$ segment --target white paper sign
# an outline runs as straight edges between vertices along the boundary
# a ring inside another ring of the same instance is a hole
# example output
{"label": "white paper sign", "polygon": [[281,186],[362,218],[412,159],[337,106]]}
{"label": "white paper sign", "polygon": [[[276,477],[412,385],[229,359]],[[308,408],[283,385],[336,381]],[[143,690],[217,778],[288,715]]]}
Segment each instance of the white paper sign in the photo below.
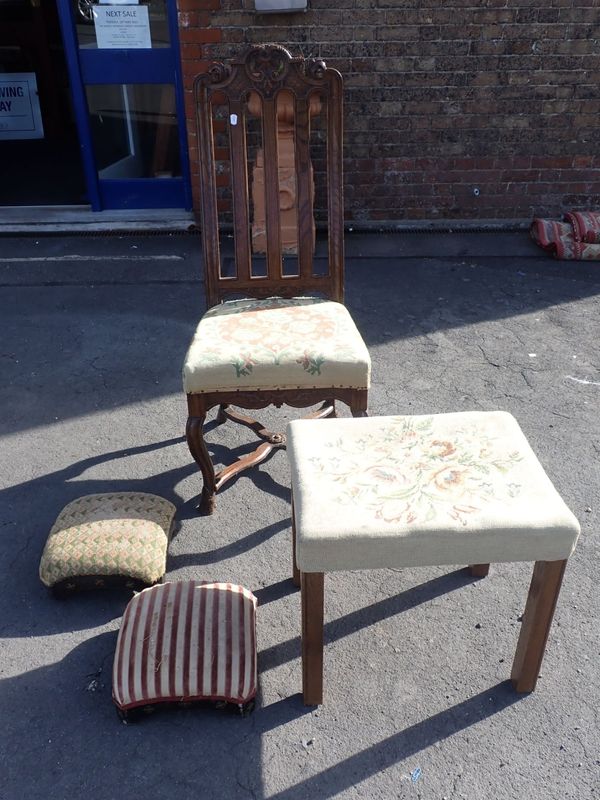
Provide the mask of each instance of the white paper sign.
{"label": "white paper sign", "polygon": [[99,49],[129,49],[152,48],[148,11],[148,7],[144,5],[93,5],[93,13],[97,44]]}
{"label": "white paper sign", "polygon": [[0,73],[0,140],[6,140],[35,139],[44,138],[43,126],[37,90],[36,73]]}

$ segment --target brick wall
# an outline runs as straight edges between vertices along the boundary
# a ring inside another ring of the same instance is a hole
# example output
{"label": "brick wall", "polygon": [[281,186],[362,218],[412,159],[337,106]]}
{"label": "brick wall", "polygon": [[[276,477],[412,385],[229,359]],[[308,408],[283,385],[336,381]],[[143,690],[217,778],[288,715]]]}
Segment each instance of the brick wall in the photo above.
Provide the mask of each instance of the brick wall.
{"label": "brick wall", "polygon": [[441,219],[527,219],[535,214],[558,216],[568,208],[600,208],[600,13],[597,0],[310,0],[308,13],[285,15],[255,15],[252,0],[179,0],[181,41],[194,185],[198,182],[191,81],[205,60],[228,56],[250,42],[278,42],[306,55],[321,55],[345,76],[345,190],[347,219],[358,221]]}

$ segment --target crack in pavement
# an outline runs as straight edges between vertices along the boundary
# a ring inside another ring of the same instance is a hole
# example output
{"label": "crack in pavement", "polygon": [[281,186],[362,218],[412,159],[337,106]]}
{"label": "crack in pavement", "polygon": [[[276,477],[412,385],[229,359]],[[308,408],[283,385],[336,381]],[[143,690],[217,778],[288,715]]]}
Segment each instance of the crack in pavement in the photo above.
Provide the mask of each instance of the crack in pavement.
{"label": "crack in pavement", "polygon": [[484,358],[488,364],[497,368],[500,368],[504,365],[502,365],[491,360],[491,359],[486,352],[482,345],[478,344],[477,345],[477,346],[480,350]]}

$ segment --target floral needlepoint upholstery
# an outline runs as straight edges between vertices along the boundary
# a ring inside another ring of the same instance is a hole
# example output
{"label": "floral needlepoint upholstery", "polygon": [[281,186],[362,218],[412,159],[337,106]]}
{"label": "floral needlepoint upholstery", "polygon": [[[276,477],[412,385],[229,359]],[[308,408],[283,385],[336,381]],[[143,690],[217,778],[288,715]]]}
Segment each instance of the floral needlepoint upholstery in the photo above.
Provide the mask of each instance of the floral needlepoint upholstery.
{"label": "floral needlepoint upholstery", "polygon": [[68,504],[61,512],[51,530],[42,555],[39,572],[42,582],[49,587],[60,587],[67,590],[81,586],[102,586],[108,578],[123,578],[145,585],[152,585],[162,578],[166,570],[166,554],[176,509],[172,503],[153,494],[134,492],[86,495]]}
{"label": "floral needlepoint upholstery", "polygon": [[210,309],[200,321],[186,357],[183,370],[184,390],[188,393],[199,393],[220,390],[301,389],[325,387],[368,388],[370,380],[370,358],[366,347],[349,313],[342,304],[315,298],[271,298],[264,300],[236,300],[223,303]]}
{"label": "floral needlepoint upholstery", "polygon": [[552,485],[513,416],[504,412],[472,412],[421,416],[401,416],[352,419],[297,420],[288,425],[288,452],[291,463],[297,537],[297,564],[303,572],[319,572],[335,570],[513,561],[568,559],[579,535],[579,524]]}
{"label": "floral needlepoint upholstery", "polygon": [[162,702],[183,703],[203,700],[220,701],[245,706],[255,697],[257,686],[256,641],[255,617],[257,601],[253,594],[242,586],[228,583],[209,583],[186,581],[159,585],[140,592],[129,603],[123,616],[115,653],[113,671],[113,701],[121,712]]}

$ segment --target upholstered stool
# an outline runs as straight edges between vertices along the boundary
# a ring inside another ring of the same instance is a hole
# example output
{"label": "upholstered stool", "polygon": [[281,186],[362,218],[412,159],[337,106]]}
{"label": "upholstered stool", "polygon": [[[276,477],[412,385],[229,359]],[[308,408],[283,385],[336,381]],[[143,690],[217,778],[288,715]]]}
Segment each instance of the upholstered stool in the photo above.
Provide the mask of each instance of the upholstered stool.
{"label": "upholstered stool", "polygon": [[474,575],[486,576],[490,562],[536,561],[511,676],[517,692],[530,692],[535,686],[565,567],[579,535],[579,525],[554,488],[512,415],[502,412],[475,412],[419,416],[403,416],[354,419],[297,420],[288,425],[288,451],[292,474],[294,546],[294,578],[302,593],[302,645],[304,702],[309,705],[322,703],[324,572],[343,570],[469,564]]}
{"label": "upholstered stool", "polygon": [[126,720],[133,708],[153,708],[156,704],[207,701],[235,704],[242,713],[251,709],[257,688],[255,614],[257,601],[253,594],[242,586],[225,583],[207,583],[188,581],[161,584],[142,591],[130,601],[123,616],[117,642],[113,668],[113,700],[121,717]]}
{"label": "upholstered stool", "polygon": [[137,492],[121,492],[82,496],[68,504],[60,513],[50,532],[41,559],[39,571],[41,581],[60,595],[77,589],[101,587],[112,582],[124,583],[131,588],[142,588],[162,580],[166,570],[166,555],[176,509],[172,503],[155,495]]}

